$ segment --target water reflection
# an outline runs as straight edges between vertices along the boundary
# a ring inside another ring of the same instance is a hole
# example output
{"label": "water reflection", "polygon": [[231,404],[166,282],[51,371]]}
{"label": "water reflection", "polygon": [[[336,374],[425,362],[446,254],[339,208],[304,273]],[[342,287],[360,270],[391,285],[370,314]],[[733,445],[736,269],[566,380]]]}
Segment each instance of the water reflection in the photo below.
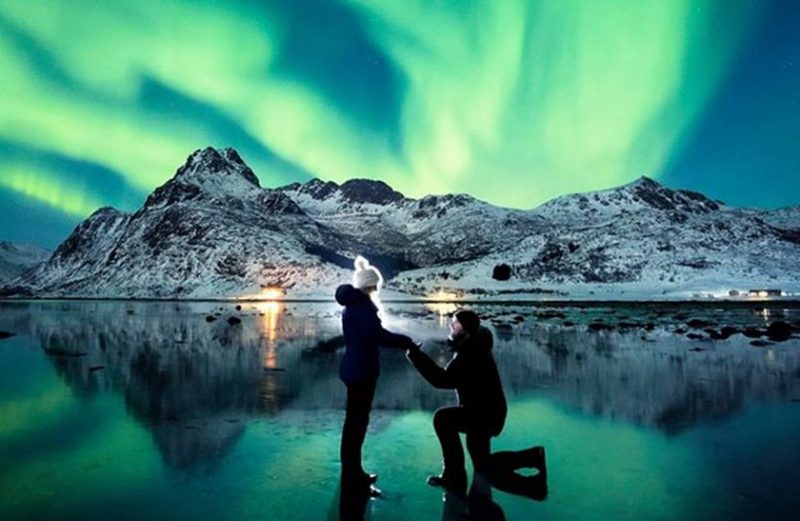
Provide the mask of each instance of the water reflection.
{"label": "water reflection", "polygon": [[425,303],[424,307],[435,314],[439,328],[445,328],[449,322],[450,316],[458,310],[459,306],[453,302],[431,302]]}
{"label": "water reflection", "polygon": [[[493,498],[493,488],[538,502],[547,500],[548,493],[547,474],[539,460],[531,457],[541,446],[519,451],[505,451],[491,454],[492,473],[488,475],[473,473],[471,484],[465,501],[451,492],[444,492],[443,499],[442,521],[453,521],[467,519],[486,521],[504,521],[506,517],[504,510]],[[520,470],[538,468],[538,472],[530,475],[521,473]]]}
{"label": "water reflection", "polygon": [[[340,332],[338,310],[334,305],[289,304],[264,301],[235,310],[231,304],[119,303],[18,303],[1,305],[0,328],[32,337],[65,384],[79,397],[87,398],[103,392],[122,396],[130,414],[150,431],[164,462],[177,469],[203,464],[215,464],[237,444],[249,419],[268,417],[280,422],[286,409],[341,411],[345,397],[337,374],[340,352],[335,349]],[[787,401],[800,398],[800,351],[795,340],[757,350],[739,335],[723,342],[692,342],[659,328],[649,331],[589,331],[585,328],[527,321],[518,325],[497,326],[495,356],[509,399],[536,393],[587,414],[649,426],[668,433],[678,433],[699,423],[725,418],[751,401]],[[384,352],[381,382],[374,408],[384,410],[434,409],[452,401],[451,395],[430,390],[409,366],[401,352]],[[423,306],[394,307],[388,312],[404,316],[414,329],[407,332],[425,340],[425,349],[442,360],[450,357],[443,343],[446,323],[427,319]],[[445,319],[451,308],[426,311]],[[242,319],[239,325],[228,325],[229,315]],[[207,323],[207,315],[218,319]]]}

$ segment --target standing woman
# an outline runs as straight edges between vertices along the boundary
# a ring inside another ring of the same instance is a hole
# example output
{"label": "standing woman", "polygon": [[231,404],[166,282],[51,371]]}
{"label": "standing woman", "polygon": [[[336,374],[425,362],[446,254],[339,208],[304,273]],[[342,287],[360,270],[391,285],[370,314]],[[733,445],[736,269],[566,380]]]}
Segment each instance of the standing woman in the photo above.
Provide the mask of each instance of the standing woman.
{"label": "standing woman", "polygon": [[390,332],[382,327],[375,301],[383,281],[380,272],[360,256],[356,258],[352,284],[338,286],[335,297],[338,303],[345,307],[342,316],[342,324],[346,347],[339,371],[340,377],[347,387],[346,415],[343,427],[340,450],[342,481],[369,488],[377,479],[377,475],[368,473],[362,468],[361,453],[369,421],[369,416],[379,374],[379,346],[401,349],[410,349],[415,345],[410,337]]}

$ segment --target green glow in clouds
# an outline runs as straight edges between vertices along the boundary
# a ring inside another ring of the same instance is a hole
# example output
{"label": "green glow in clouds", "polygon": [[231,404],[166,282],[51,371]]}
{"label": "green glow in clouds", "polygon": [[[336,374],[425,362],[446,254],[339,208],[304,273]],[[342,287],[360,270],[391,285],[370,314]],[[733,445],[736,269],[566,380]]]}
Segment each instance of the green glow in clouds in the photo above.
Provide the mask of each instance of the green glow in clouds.
{"label": "green glow in clouds", "polygon": [[[531,207],[560,194],[614,186],[645,174],[657,177],[670,156],[676,154],[714,93],[753,21],[752,3],[705,0],[527,0],[431,2],[374,0],[286,2],[94,1],[0,0],[0,142],[101,166],[119,174],[138,199],[171,176],[189,153],[206,145],[238,147],[268,187],[299,179],[303,170],[324,179],[378,178],[411,196],[445,192],[465,192],[501,205]],[[72,214],[85,214],[109,200],[99,185],[69,187],[70,170],[58,173],[0,160],[0,186]],[[357,83],[367,52],[386,62],[360,91],[331,87],[341,75]],[[368,96],[391,124],[375,127],[353,106],[367,105]],[[392,92],[377,93],[378,85],[392,85]],[[312,23],[324,14],[332,20]],[[400,80],[385,82],[387,73]]]}
{"label": "green glow in clouds", "polygon": [[403,2],[387,7],[387,2],[366,0],[360,3],[374,18],[373,27],[377,38],[411,78],[411,91],[404,109],[403,132],[413,173],[426,189],[445,190],[461,189],[507,205],[528,207],[560,194],[619,185],[643,174],[658,176],[668,154],[673,151],[716,87],[743,31],[748,10],[741,1],[736,8],[716,6],[717,2],[688,0],[642,2],[561,0],[452,3],[433,11],[428,2]]}

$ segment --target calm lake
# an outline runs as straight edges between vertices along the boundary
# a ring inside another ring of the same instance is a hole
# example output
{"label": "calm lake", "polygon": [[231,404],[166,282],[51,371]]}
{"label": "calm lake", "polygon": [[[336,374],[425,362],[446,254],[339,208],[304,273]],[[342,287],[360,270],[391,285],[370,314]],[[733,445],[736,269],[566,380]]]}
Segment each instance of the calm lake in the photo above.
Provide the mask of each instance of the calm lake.
{"label": "calm lake", "polygon": [[[46,301],[0,303],[0,329],[17,335],[0,341],[0,519],[113,519],[148,520],[339,519],[339,444],[345,389],[338,379],[340,308],[334,303],[243,303],[238,311],[233,303]],[[519,304],[474,306],[495,334],[495,355],[510,405],[505,431],[493,441],[493,450],[516,450],[543,444],[548,454],[549,496],[541,502],[493,489],[496,519],[675,519],[800,519],[800,308],[783,305],[717,308],[690,304],[552,308]],[[385,497],[367,503],[365,517],[372,520],[461,519],[461,507],[424,482],[427,475],[440,471],[440,451],[430,420],[435,408],[455,402],[453,392],[431,389],[398,351],[383,350],[381,376],[364,452],[366,469],[378,473]],[[451,356],[445,344],[448,317],[455,305],[385,304],[385,326],[424,341],[424,348],[443,364]],[[746,328],[763,328],[777,320],[793,326],[793,337],[779,343],[738,333]],[[725,326],[737,328],[727,339],[711,339]]]}

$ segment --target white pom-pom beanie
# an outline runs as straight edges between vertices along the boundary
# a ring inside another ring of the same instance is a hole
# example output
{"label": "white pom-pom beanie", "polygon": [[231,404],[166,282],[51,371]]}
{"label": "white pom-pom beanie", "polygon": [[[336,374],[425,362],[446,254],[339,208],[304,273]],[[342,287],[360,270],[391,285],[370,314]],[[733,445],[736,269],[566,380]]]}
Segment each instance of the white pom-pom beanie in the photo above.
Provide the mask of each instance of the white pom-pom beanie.
{"label": "white pom-pom beanie", "polygon": [[362,256],[358,256],[355,261],[355,271],[352,278],[354,288],[363,289],[374,286],[380,288],[383,282],[382,276],[379,270],[373,266]]}

